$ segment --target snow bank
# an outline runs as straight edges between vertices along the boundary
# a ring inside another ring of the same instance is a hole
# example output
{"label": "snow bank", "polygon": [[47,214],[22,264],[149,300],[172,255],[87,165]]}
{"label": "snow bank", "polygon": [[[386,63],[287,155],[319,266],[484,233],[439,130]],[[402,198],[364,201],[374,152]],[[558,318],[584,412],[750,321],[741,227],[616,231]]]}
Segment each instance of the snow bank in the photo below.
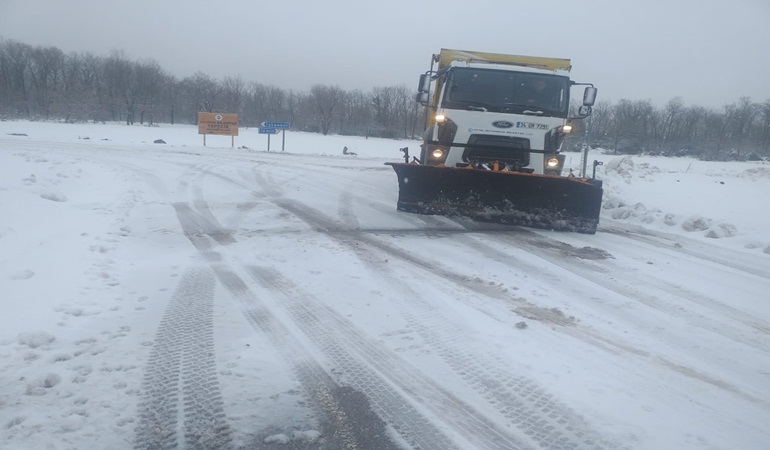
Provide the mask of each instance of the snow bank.
{"label": "snow bank", "polygon": [[686,158],[639,157],[601,155],[597,158],[605,162],[596,173],[604,182],[603,218],[634,223],[668,232],[679,233],[706,239],[723,239],[725,244],[770,253],[770,204],[765,193],[770,192],[770,165],[766,162],[707,162]]}

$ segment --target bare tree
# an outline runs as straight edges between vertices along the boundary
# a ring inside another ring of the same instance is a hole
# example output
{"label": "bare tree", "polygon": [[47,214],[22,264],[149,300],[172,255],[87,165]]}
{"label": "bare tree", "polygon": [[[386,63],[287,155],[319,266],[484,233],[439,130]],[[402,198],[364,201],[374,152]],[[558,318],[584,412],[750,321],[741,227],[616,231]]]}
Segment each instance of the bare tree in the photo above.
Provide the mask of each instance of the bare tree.
{"label": "bare tree", "polygon": [[278,87],[272,86],[268,86],[266,94],[266,111],[268,115],[268,120],[277,120],[286,119],[287,115],[285,111],[286,107],[286,93]]}
{"label": "bare tree", "polygon": [[170,75],[165,78],[164,82],[163,95],[164,99],[163,103],[168,108],[170,123],[175,125],[177,114],[177,108],[179,107],[180,99],[183,95],[185,88],[184,83],[178,80],[173,76]]}
{"label": "bare tree", "polygon": [[304,95],[291,90],[286,94],[285,104],[287,117],[292,126],[296,128],[297,126],[296,124],[300,110],[301,99]]}
{"label": "bare tree", "polygon": [[127,59],[124,52],[116,50],[112,52],[110,56],[105,63],[104,70],[105,82],[107,89],[108,97],[114,120],[121,116],[120,112],[125,113],[125,120],[127,125],[134,124],[137,106],[139,102],[139,88],[135,63]]}
{"label": "bare tree", "polygon": [[708,160],[723,160],[725,157],[724,147],[729,140],[726,135],[728,122],[725,114],[709,108],[705,113],[703,125],[701,131],[703,138],[703,157]]}
{"label": "bare tree", "polygon": [[105,119],[105,98],[106,87],[104,76],[104,70],[105,62],[104,58],[97,57],[91,54],[88,53],[81,55],[82,63],[80,73],[80,80],[86,95],[82,99],[85,109],[94,121]]}
{"label": "bare tree", "polygon": [[5,41],[0,52],[1,65],[7,91],[7,100],[11,107],[16,111],[21,112],[26,116],[30,116],[29,101],[28,82],[27,78],[29,63],[29,54],[32,48],[26,44],[13,41]]}
{"label": "bare tree", "polygon": [[409,137],[410,132],[413,128],[413,123],[416,113],[416,103],[413,98],[411,90],[404,84],[393,87],[395,99],[395,117],[397,134],[393,137],[400,138],[405,138]]}
{"label": "bare tree", "polygon": [[729,134],[732,144],[730,159],[741,159],[748,153],[751,146],[751,136],[755,121],[759,110],[759,106],[754,104],[749,97],[741,97],[737,103],[726,107]]}
{"label": "bare tree", "polygon": [[353,90],[346,93],[346,99],[344,108],[342,114],[345,118],[345,129],[339,131],[344,134],[356,134],[370,136],[373,118],[373,111],[371,103],[371,95],[365,93],[359,90]]}
{"label": "bare tree", "polygon": [[707,110],[703,107],[697,106],[691,106],[686,108],[682,113],[680,133],[677,137],[678,148],[670,150],[669,155],[673,155],[684,156],[697,154],[698,150],[696,148],[701,141],[699,135],[704,125]]}
{"label": "bare tree", "polygon": [[202,72],[198,71],[191,77],[186,78],[184,81],[185,89],[191,103],[193,117],[191,123],[197,123],[197,112],[215,112],[218,98],[221,92],[220,84],[214,79]]}
{"label": "bare tree", "polygon": [[146,115],[151,126],[155,121],[155,118],[158,113],[157,109],[161,100],[162,90],[167,76],[158,63],[153,60],[147,60],[134,64],[138,102],[138,106],[140,111],[140,123],[143,124]]}
{"label": "bare tree", "polygon": [[414,139],[417,136],[422,134],[424,125],[423,114],[423,106],[415,100],[413,92],[409,91],[407,94],[406,101],[408,106],[407,129],[407,133],[406,137]]}
{"label": "bare tree", "polygon": [[259,123],[265,120],[269,120],[267,111],[268,95],[269,88],[263,84],[251,82],[246,98],[245,105],[245,115],[244,120],[253,123]]}
{"label": "bare tree", "polygon": [[650,101],[632,101],[623,99],[613,108],[612,121],[614,148],[616,152],[621,150],[626,153],[640,153],[645,151],[647,146],[651,141],[649,138],[654,131],[657,124],[655,116],[655,111]]}
{"label": "bare tree", "polygon": [[62,110],[65,116],[64,118],[66,122],[81,120],[88,116],[89,105],[96,91],[93,87],[87,84],[87,70],[86,55],[72,54],[66,58],[63,73],[63,90],[60,100]]}
{"label": "bare tree", "polygon": [[337,86],[330,86],[317,84],[312,86],[310,91],[314,104],[317,121],[322,133],[325,135],[329,134],[334,116],[337,109],[342,98],[342,90]]}
{"label": "bare tree", "polygon": [[338,112],[337,111],[336,115],[338,122],[337,129],[338,133],[343,134],[350,134],[346,132],[347,119],[349,118],[349,114],[347,113],[350,108],[351,100],[351,96],[349,92],[343,90],[340,96]]}
{"label": "bare tree", "polygon": [[244,103],[246,92],[245,82],[239,77],[226,77],[222,80],[221,87],[221,94],[225,112],[239,114],[241,113]]}
{"label": "bare tree", "polygon": [[385,137],[393,137],[393,131],[396,122],[397,96],[394,87],[375,87],[372,92],[371,103],[374,109],[375,118],[378,130],[377,135]]}
{"label": "bare tree", "polygon": [[759,121],[760,125],[760,153],[767,157],[770,157],[770,99],[767,99],[760,107],[760,114],[761,120]]}
{"label": "bare tree", "polygon": [[671,152],[674,148],[679,145],[679,137],[681,134],[681,129],[683,114],[685,110],[684,103],[679,96],[668,101],[664,108],[658,115],[658,122],[660,125],[657,130],[658,134],[654,137],[657,143],[657,147],[667,153]]}
{"label": "bare tree", "polygon": [[34,89],[35,99],[41,113],[45,119],[50,118],[52,105],[54,101],[54,97],[58,88],[62,77],[64,66],[64,55],[62,51],[55,47],[36,47],[31,50],[29,54],[31,83]]}

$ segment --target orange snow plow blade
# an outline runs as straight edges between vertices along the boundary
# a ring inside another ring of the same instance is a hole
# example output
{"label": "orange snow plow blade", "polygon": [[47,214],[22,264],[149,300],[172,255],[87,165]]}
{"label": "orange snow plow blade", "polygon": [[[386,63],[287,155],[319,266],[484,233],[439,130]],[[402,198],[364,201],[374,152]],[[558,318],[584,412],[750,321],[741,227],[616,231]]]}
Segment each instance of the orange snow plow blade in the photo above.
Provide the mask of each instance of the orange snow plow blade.
{"label": "orange snow plow blade", "polygon": [[601,207],[602,193],[601,181],[592,179],[461,168],[454,168],[404,163],[385,163],[394,167],[399,184],[398,210],[414,213],[465,216],[478,220],[537,228],[593,234],[597,229]]}

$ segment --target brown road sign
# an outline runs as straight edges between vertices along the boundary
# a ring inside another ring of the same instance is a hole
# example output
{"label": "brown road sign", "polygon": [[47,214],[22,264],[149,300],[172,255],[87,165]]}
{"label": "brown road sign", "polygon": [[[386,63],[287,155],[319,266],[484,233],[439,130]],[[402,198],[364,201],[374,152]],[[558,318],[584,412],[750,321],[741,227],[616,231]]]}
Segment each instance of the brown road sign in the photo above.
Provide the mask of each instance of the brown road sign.
{"label": "brown road sign", "polygon": [[198,130],[199,134],[238,136],[238,114],[230,114],[212,113],[198,112]]}

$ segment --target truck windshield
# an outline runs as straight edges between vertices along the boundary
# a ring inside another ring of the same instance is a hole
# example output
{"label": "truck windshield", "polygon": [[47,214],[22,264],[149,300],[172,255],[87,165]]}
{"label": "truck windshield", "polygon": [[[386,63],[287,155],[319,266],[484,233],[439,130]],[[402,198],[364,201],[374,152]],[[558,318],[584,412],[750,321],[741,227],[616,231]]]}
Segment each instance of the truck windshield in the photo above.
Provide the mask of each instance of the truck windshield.
{"label": "truck windshield", "polygon": [[449,71],[444,90],[443,107],[453,109],[463,109],[557,117],[568,117],[569,79],[563,76],[501,70],[473,68],[453,68]]}

